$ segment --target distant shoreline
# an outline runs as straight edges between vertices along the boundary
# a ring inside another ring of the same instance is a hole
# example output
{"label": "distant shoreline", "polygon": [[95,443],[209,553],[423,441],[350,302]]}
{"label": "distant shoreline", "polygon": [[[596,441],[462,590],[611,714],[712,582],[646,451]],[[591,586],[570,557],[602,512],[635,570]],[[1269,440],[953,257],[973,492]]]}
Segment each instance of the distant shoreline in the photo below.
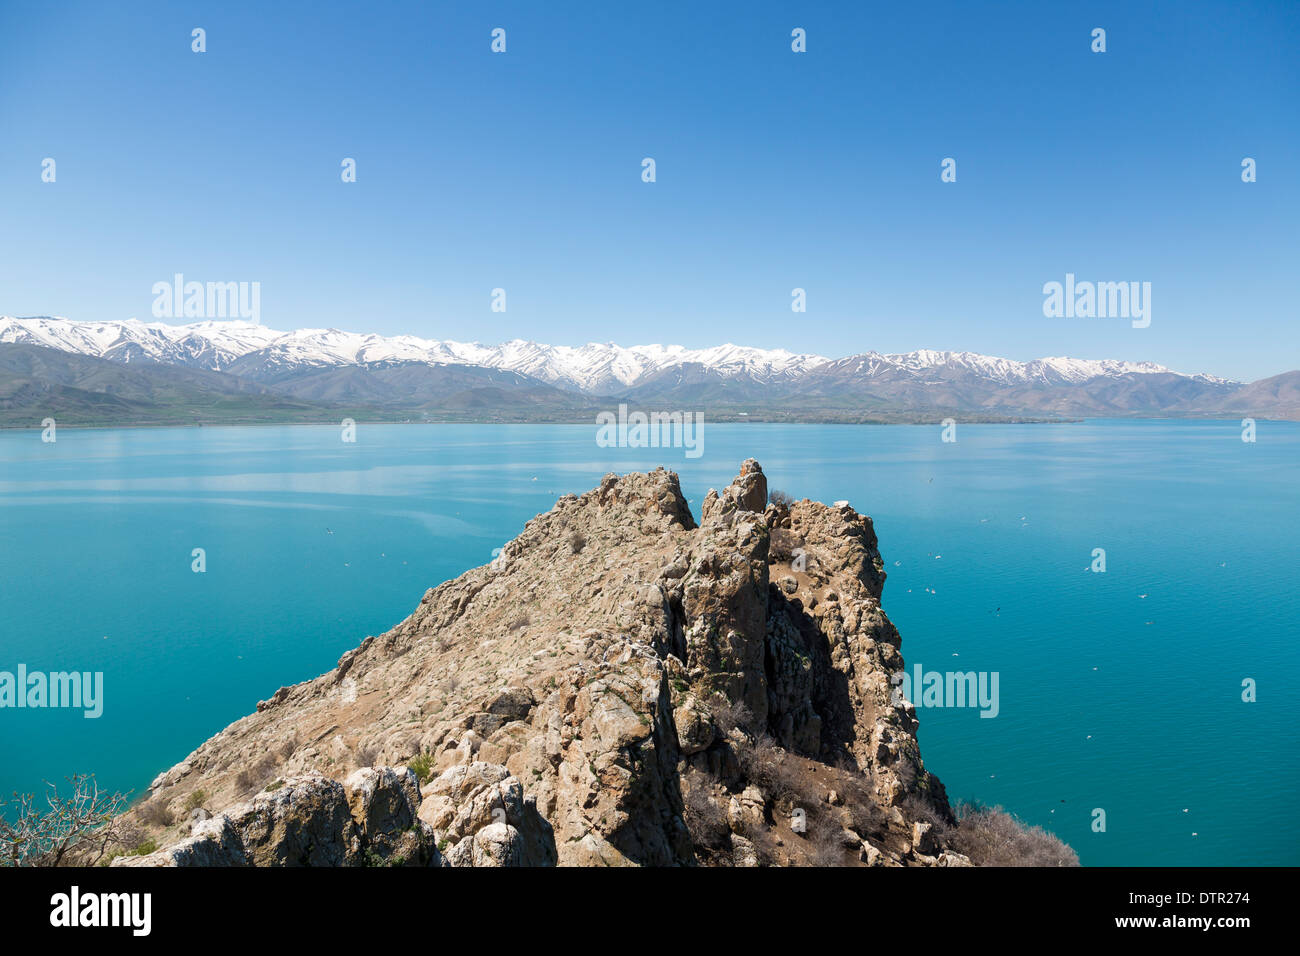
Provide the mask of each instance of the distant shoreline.
{"label": "distant shoreline", "polygon": [[[131,422],[108,424],[94,424],[56,423],[59,429],[78,430],[157,429],[185,429],[245,427],[339,427],[338,421],[316,422],[287,421],[279,422],[255,421],[186,423],[162,422]],[[1238,417],[1150,416],[1099,417],[1051,419],[955,419],[958,425],[1052,425],[1079,424],[1091,421],[1124,422],[1238,422]],[[942,425],[942,420],[927,421],[772,420],[768,419],[727,418],[707,420],[705,424],[806,425],[933,427]],[[415,426],[458,425],[522,426],[595,425],[592,419],[557,421],[525,421],[456,419],[452,420],[420,421],[357,420],[356,425]],[[41,424],[27,425],[0,423],[0,432],[41,431]],[[1292,419],[1259,417],[1260,421],[1295,423]]]}

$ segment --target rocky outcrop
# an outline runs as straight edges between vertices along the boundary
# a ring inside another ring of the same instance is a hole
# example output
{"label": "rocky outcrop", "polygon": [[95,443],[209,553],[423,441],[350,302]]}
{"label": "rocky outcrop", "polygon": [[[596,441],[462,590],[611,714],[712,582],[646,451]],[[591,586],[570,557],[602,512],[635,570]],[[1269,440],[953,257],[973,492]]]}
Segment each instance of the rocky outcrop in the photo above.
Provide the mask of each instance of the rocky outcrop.
{"label": "rocky outcrop", "polygon": [[769,503],[766,475],[751,458],[731,485],[704,498],[698,526],[671,471],[609,476],[584,496],[564,496],[505,547],[499,559],[428,591],[409,619],[342,656],[336,671],[278,692],[154,781],[148,801],[181,811],[199,803],[214,816],[196,821],[189,836],[159,853],[116,860],[114,865],[655,865],[805,863],[960,865],[928,824],[952,819],[943,788],[920,761],[914,710],[891,700],[889,676],[902,667],[899,636],[879,605],[885,577],[871,520],[845,504]]}
{"label": "rocky outcrop", "polygon": [[362,865],[438,865],[439,857],[432,829],[417,820],[420,798],[415,775],[406,768],[378,768],[359,769],[342,784],[316,772],[289,779],[194,826],[190,837],[165,850],[145,856],[115,858],[114,866],[339,866]]}

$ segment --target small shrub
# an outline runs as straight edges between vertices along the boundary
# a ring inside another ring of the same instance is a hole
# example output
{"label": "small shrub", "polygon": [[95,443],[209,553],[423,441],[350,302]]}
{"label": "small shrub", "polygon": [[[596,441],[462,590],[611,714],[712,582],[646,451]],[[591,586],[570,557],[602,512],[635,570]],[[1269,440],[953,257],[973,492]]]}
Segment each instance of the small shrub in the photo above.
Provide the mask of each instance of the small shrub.
{"label": "small shrub", "polygon": [[817,804],[816,794],[806,794],[798,769],[789,763],[787,754],[768,734],[762,734],[753,741],[743,744],[737,748],[736,757],[747,780],[757,785],[773,800],[807,806]]}
{"label": "small shrub", "polygon": [[243,793],[260,791],[268,783],[274,779],[278,765],[274,757],[270,755],[265,755],[250,766],[242,770],[237,774],[235,782],[238,789]]}
{"label": "small shrub", "polygon": [[1079,866],[1076,852],[1057,837],[1039,827],[1026,824],[999,807],[988,807],[971,803],[963,803],[956,808],[957,824],[948,835],[947,843],[950,849],[969,857],[976,866],[1017,866],[1048,867]]}
{"label": "small shrub", "polygon": [[172,825],[175,819],[174,814],[166,802],[159,798],[155,798],[140,805],[138,812],[139,818],[149,825],[157,827],[168,827]]}
{"label": "small shrub", "polygon": [[434,755],[427,753],[419,753],[406,764],[415,774],[421,784],[427,783],[433,778],[434,764]]}
{"label": "small shrub", "polygon": [[725,735],[738,728],[745,731],[753,721],[752,715],[748,708],[742,703],[732,701],[721,693],[715,693],[709,698],[708,707],[715,726]]}
{"label": "small shrub", "polygon": [[806,837],[811,845],[808,862],[817,867],[841,867],[846,864],[850,850],[845,847],[842,838],[842,829],[834,825],[832,821],[819,821],[818,825],[809,827]]}
{"label": "small shrub", "polygon": [[184,810],[189,813],[196,809],[203,807],[207,800],[207,793],[202,789],[197,789],[189,794],[184,803]]}
{"label": "small shrub", "polygon": [[712,799],[713,787],[709,777],[697,770],[691,770],[683,780],[685,820],[693,842],[697,845],[712,849],[718,849],[727,845],[730,830],[725,810],[718,802]]}
{"label": "small shrub", "polygon": [[158,848],[157,841],[153,839],[148,839],[135,846],[130,852],[124,855],[133,856],[141,856],[156,852]]}
{"label": "small shrub", "polygon": [[580,531],[573,531],[569,538],[569,544],[573,554],[581,553],[587,543],[587,538]]}
{"label": "small shrub", "polygon": [[773,489],[769,491],[768,499],[769,503],[783,509],[788,509],[794,502],[792,496],[780,490]]}
{"label": "small shrub", "polygon": [[513,632],[522,629],[530,624],[530,616],[526,613],[520,613],[511,620],[508,626],[508,631]]}
{"label": "small shrub", "polygon": [[777,528],[771,532],[768,555],[770,561],[789,562],[794,558],[794,552],[803,547],[804,543],[802,538],[785,529]]}

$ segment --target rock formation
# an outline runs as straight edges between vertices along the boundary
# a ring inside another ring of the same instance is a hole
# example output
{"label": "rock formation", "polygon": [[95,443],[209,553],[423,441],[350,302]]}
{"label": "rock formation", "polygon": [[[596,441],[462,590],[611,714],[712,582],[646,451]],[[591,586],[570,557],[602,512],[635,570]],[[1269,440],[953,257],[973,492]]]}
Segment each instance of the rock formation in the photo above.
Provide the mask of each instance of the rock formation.
{"label": "rock formation", "polygon": [[902,667],[898,634],[879,605],[885,577],[871,520],[845,504],[768,502],[767,481],[758,462],[747,460],[731,486],[707,493],[698,526],[671,471],[609,476],[581,497],[567,494],[505,547],[502,557],[427,592],[410,618],[342,656],[335,671],[278,692],[154,781],[138,818],[180,818],[197,805],[214,812],[151,834],[165,850],[115,860],[113,865],[741,865],[774,864],[969,865],[935,836],[953,818],[942,785],[921,764],[912,705],[892,701],[889,676]]}

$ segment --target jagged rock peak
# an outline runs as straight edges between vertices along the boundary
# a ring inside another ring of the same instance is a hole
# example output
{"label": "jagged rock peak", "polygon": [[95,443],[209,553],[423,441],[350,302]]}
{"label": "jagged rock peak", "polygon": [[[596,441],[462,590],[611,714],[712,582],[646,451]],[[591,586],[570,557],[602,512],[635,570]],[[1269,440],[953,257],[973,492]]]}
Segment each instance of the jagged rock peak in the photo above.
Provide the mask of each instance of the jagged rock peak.
{"label": "jagged rock peak", "polygon": [[[787,863],[960,864],[933,835],[918,840],[915,825],[952,819],[943,787],[921,763],[912,706],[894,698],[889,677],[902,667],[898,634],[879,605],[885,576],[871,519],[848,506],[808,501],[768,503],[767,477],[751,458],[726,488],[708,493],[697,525],[672,471],[608,475],[589,493],[561,497],[551,510],[531,520],[496,560],[427,591],[408,619],[343,655],[334,671],[277,692],[154,781],[146,807],[181,812],[198,803],[215,815],[156,835],[166,850],[119,864],[648,865]],[[139,809],[141,821],[167,817]]]}

